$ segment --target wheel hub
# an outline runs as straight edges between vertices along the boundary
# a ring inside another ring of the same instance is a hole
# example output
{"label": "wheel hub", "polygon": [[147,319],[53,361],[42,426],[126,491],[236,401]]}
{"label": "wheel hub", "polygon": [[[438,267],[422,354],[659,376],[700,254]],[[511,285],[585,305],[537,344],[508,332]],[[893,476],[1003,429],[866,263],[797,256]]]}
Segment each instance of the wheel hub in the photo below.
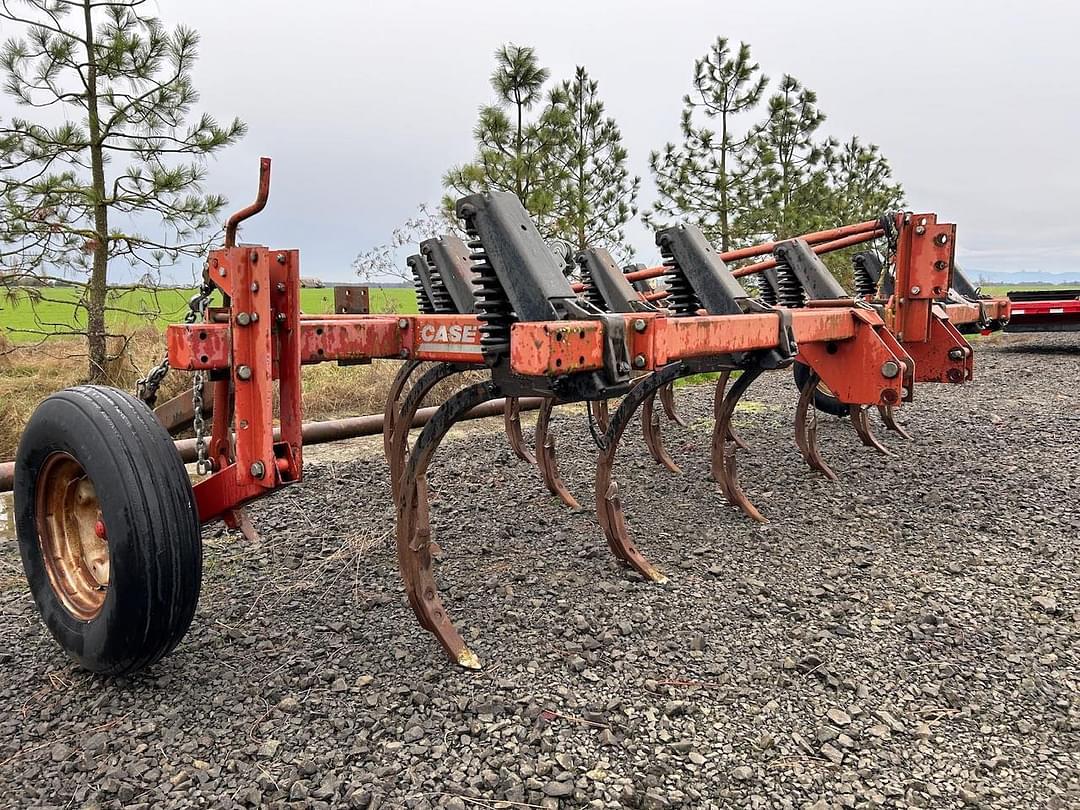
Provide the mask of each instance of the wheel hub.
{"label": "wheel hub", "polygon": [[80,463],[68,453],[53,453],[45,462],[38,479],[35,518],[42,555],[50,583],[59,600],[72,616],[88,622],[100,613],[108,591],[110,572],[110,559],[107,533],[94,487]]}

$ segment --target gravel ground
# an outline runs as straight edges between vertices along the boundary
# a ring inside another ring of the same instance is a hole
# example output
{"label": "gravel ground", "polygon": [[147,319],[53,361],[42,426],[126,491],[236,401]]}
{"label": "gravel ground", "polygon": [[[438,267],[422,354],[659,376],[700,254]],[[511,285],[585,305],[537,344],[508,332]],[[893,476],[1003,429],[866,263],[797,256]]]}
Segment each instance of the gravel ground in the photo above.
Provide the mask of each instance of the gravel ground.
{"label": "gravel ground", "polygon": [[212,528],[207,531],[206,576],[200,609],[188,637],[172,656],[139,678],[102,680],[74,669],[43,630],[20,578],[15,543],[0,542],[0,804],[102,807],[258,806],[386,808],[567,807],[711,808],[961,807],[1080,808],[1080,610],[1077,575],[1080,336],[1004,336],[979,343],[975,385],[923,386],[899,419],[916,438],[884,437],[903,456],[887,460],[860,446],[846,422],[822,420],[822,448],[842,479],[832,485],[804,467],[790,437],[796,394],[786,373],[757,382],[737,424],[754,449],[742,458],[742,481],[772,522],[759,527],[728,507],[706,478],[711,389],[680,388],[679,406],[693,427],[663,426],[670,450],[685,468],[679,477],[653,465],[639,439],[627,442],[619,470],[629,522],[645,553],[672,577],[668,586],[651,585],[615,565],[593,520],[590,487],[594,456],[582,415],[565,411],[554,420],[568,482],[587,510],[573,515],[542,491],[536,471],[512,459],[496,423],[468,427],[445,445],[432,471],[436,533],[445,553],[439,570],[448,607],[486,667],[480,674],[457,671],[412,619],[392,557],[386,471],[375,442],[360,442],[311,466],[306,483],[252,509],[265,542],[254,547]]}

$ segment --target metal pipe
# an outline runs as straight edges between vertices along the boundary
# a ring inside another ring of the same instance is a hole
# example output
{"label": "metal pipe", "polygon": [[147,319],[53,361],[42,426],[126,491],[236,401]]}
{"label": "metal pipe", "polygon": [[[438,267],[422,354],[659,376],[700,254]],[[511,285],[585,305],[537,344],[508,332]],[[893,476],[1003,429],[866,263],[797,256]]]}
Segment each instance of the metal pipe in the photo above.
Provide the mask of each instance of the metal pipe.
{"label": "metal pipe", "polygon": [[[880,220],[871,220],[864,222],[792,237],[802,239],[811,244],[827,242],[851,235],[873,232],[880,236]],[[732,250],[718,254],[724,263],[771,253],[778,242],[772,241],[756,245]],[[631,272],[625,275],[626,280],[632,283],[638,281],[656,278],[670,271],[670,267],[658,266]],[[736,278],[740,275],[740,271],[735,271]]]}
{"label": "metal pipe", "polygon": [[[842,249],[850,246],[867,242],[884,235],[884,230],[877,229],[814,245],[811,248],[814,253],[818,255]],[[773,268],[777,266],[777,259],[770,259],[743,267],[734,271],[732,276],[739,278]]]}
{"label": "metal pipe", "polygon": [[[304,446],[315,445],[353,438],[380,434],[383,429],[383,414],[375,414],[334,420],[305,423],[302,431]],[[496,399],[484,403],[468,412],[463,419],[476,419],[501,415],[505,407],[506,399]],[[13,487],[15,462],[0,462],[0,492],[10,491]],[[195,439],[182,439],[174,443],[183,461],[188,464],[196,460]],[[436,411],[437,405],[417,410],[411,427],[420,427],[427,423]],[[539,396],[518,399],[520,411],[537,410],[543,401]],[[274,433],[275,442],[280,438],[279,430],[275,428]]]}
{"label": "metal pipe", "polygon": [[267,202],[269,193],[271,159],[263,156],[260,160],[260,169],[259,188],[255,202],[248,206],[232,214],[227,221],[224,246],[228,248],[236,247],[236,235],[239,224],[263,210]]}

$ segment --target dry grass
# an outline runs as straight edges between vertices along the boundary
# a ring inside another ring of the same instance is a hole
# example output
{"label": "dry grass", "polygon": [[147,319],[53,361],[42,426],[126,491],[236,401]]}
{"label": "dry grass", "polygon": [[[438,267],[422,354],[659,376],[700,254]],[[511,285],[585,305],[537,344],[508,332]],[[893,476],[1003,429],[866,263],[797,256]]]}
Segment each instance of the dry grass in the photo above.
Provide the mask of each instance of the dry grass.
{"label": "dry grass", "polygon": [[[77,340],[67,341],[51,340],[38,346],[13,346],[0,332],[0,461],[14,458],[20,432],[39,401],[56,391],[85,381],[87,374],[85,345]],[[328,419],[382,412],[388,389],[400,365],[399,361],[375,361],[368,365],[340,367],[333,363],[304,367],[304,414],[306,420]],[[152,326],[148,326],[125,343],[118,341],[110,346],[110,359],[106,370],[109,384],[133,392],[137,380],[159,362],[164,352],[163,336]],[[165,378],[158,401],[170,398],[191,383],[190,375],[174,371]],[[458,379],[442,383],[432,393],[428,401],[440,402],[461,384]]]}

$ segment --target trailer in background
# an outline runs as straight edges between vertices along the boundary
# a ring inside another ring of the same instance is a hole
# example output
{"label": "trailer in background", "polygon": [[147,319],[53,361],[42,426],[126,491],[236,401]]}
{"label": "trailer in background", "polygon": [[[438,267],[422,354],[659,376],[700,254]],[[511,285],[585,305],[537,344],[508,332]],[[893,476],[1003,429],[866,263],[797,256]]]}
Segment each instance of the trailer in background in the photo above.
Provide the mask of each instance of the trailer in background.
{"label": "trailer in background", "polygon": [[1012,303],[1010,320],[1005,328],[1006,332],[1080,331],[1080,289],[1059,289],[1055,290],[1017,290],[1006,293]]}

